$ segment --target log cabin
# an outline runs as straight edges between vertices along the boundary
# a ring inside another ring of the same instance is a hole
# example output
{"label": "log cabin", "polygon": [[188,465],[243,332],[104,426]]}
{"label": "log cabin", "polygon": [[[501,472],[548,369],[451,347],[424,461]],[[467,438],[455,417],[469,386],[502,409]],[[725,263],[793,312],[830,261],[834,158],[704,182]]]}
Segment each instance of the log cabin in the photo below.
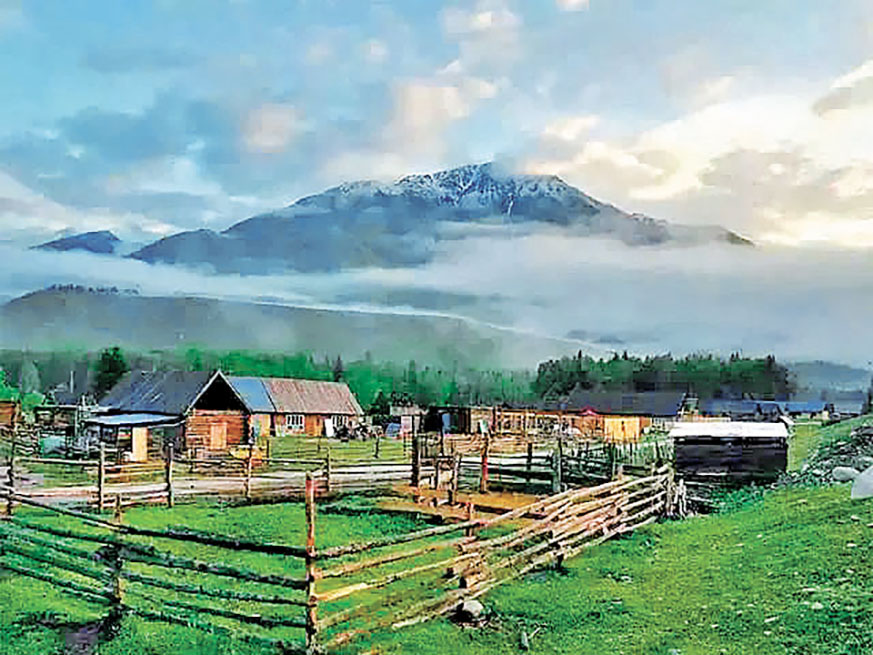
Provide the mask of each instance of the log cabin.
{"label": "log cabin", "polygon": [[238,395],[243,399],[250,417],[250,422],[259,437],[296,435],[319,436],[333,436],[338,429],[358,425],[363,417],[363,410],[346,383],[339,382],[269,377],[251,377],[229,376],[228,380]]}
{"label": "log cabin", "polygon": [[244,401],[221,371],[209,372],[162,371],[156,372],[134,371],[124,375],[100,402],[101,412],[86,421],[91,437],[114,449],[116,461],[142,461],[161,458],[166,444],[173,443],[176,452],[207,454],[224,453],[246,442],[249,434],[249,411]]}
{"label": "log cabin", "polygon": [[2,400],[0,403],[0,427],[13,433],[19,425],[21,425],[23,418],[20,400]]}

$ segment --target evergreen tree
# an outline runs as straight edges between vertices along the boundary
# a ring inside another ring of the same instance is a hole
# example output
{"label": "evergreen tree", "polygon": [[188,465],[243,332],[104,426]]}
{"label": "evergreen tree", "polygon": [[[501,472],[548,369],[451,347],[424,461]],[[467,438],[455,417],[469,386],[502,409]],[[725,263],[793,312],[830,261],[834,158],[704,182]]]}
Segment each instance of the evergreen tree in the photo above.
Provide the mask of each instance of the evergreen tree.
{"label": "evergreen tree", "polygon": [[129,369],[129,367],[123,354],[119,347],[115,346],[102,351],[95,365],[95,373],[94,392],[99,399],[108,392]]}
{"label": "evergreen tree", "polygon": [[338,355],[334,363],[332,368],[333,380],[335,382],[339,382],[343,381],[345,371],[343,362],[340,355]]}

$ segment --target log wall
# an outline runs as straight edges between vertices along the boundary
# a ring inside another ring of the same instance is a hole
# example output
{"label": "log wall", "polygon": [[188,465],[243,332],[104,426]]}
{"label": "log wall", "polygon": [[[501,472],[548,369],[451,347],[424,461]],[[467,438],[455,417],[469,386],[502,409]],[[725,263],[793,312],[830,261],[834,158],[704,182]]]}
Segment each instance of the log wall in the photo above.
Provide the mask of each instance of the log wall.
{"label": "log wall", "polygon": [[244,442],[247,428],[247,421],[244,412],[236,410],[205,410],[195,409],[186,419],[186,449],[199,449],[211,450],[211,426],[224,423],[227,429],[226,443],[227,449]]}

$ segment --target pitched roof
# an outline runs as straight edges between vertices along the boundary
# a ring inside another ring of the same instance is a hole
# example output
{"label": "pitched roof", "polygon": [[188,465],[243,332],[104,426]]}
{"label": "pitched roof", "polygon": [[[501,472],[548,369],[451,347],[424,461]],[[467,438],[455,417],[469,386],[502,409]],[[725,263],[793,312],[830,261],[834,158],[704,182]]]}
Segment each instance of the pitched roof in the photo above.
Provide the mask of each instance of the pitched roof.
{"label": "pitched roof", "polygon": [[102,407],[112,410],[130,413],[142,413],[180,415],[187,411],[213,376],[213,372],[163,371],[152,372],[132,371],[124,375],[100,402]]}
{"label": "pitched roof", "polygon": [[243,400],[250,412],[255,413],[274,413],[277,411],[266,387],[264,379],[256,377],[229,376],[228,380]]}
{"label": "pitched roof", "polygon": [[[346,383],[286,378],[274,378],[230,377],[230,382],[252,412],[359,415],[364,413],[357,400]],[[262,386],[259,390],[258,383]]]}
{"label": "pitched roof", "polygon": [[579,389],[574,389],[563,403],[561,409],[572,410],[576,411],[590,409],[600,414],[670,417],[678,415],[682,407],[685,396],[683,391],[667,391],[634,393],[612,392],[592,392]]}

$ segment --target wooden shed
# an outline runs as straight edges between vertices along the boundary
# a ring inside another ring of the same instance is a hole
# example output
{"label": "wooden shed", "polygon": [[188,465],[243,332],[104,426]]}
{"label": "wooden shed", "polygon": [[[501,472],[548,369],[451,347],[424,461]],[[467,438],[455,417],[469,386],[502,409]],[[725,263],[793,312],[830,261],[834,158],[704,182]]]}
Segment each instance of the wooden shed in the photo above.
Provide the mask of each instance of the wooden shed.
{"label": "wooden shed", "polygon": [[780,422],[742,422],[738,421],[710,422],[678,422],[669,433],[674,445],[676,476],[684,479],[699,482],[710,482],[731,485],[756,481],[765,482],[774,480],[786,470],[789,432],[785,424]]}
{"label": "wooden shed", "polygon": [[101,414],[88,420],[88,424],[99,429],[100,440],[117,448],[118,458],[139,461],[160,456],[166,441],[172,439],[177,451],[222,453],[246,442],[249,434],[248,410],[244,402],[225,376],[220,371],[210,372],[161,371],[157,372],[134,371],[125,375],[100,402]]}

